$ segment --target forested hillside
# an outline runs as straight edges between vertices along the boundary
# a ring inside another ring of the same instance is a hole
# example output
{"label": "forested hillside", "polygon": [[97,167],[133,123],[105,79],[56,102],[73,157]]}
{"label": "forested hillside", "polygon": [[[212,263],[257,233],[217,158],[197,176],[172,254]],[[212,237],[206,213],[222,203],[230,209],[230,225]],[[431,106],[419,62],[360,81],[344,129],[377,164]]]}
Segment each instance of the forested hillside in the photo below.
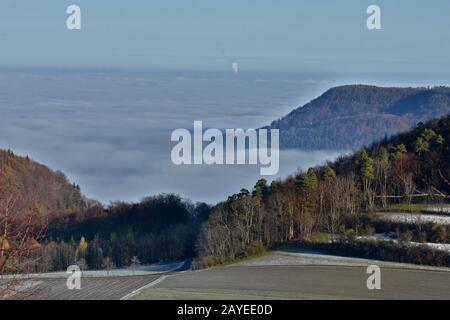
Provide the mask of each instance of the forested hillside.
{"label": "forested hillside", "polygon": [[374,142],[412,128],[415,124],[443,116],[450,113],[450,88],[445,87],[427,88],[384,88],[361,85],[350,85],[330,89],[321,96],[302,107],[296,109],[286,116],[272,123],[269,127],[280,129],[281,145],[287,148],[357,150]]}
{"label": "forested hillside", "polygon": [[[366,149],[323,166],[310,169],[306,172],[300,172],[282,181],[275,181],[268,185],[266,180],[259,180],[252,191],[244,189],[239,193],[232,196],[226,201],[215,206],[207,222],[203,225],[198,241],[198,259],[195,265],[202,267],[235,260],[276,245],[288,243],[295,240],[308,241],[320,235],[326,239],[346,239],[373,234],[375,232],[396,232],[400,240],[404,232],[417,241],[436,241],[450,243],[450,228],[433,225],[422,225],[418,228],[396,224],[384,225],[372,223],[372,213],[377,210],[386,209],[393,205],[402,204],[406,209],[414,203],[448,203],[450,192],[450,115],[441,119],[418,125],[414,130],[373,145]],[[438,259],[435,252],[420,252],[419,257],[407,250],[419,250],[419,248],[407,249],[401,247],[387,248],[385,253],[381,245],[369,247],[362,247],[360,242],[350,249],[367,257],[429,264],[450,265],[450,255]],[[340,251],[339,242],[333,242],[333,250]],[[344,246],[350,246],[348,242],[344,242]]]}
{"label": "forested hillside", "polygon": [[[96,201],[85,199],[77,185],[71,184],[62,172],[55,172],[29,158],[15,155],[10,151],[0,151],[0,273],[15,268],[20,264],[22,272],[40,272],[65,270],[68,266],[76,263],[83,269],[109,269],[133,264],[175,260],[193,257],[196,240],[200,225],[208,216],[210,209],[206,204],[193,204],[174,195],[163,195],[145,198],[139,203],[116,202],[106,207]],[[22,234],[28,238],[25,251],[19,240]]]}
{"label": "forested hillside", "polygon": [[51,220],[45,240],[35,253],[36,257],[44,257],[35,264],[36,271],[57,271],[66,269],[70,265],[76,263],[83,269],[108,269],[142,263],[148,264],[163,261],[172,261],[193,257],[197,234],[201,223],[207,219],[210,208],[204,204],[193,204],[173,195],[161,195],[147,198],[138,203],[129,203],[119,202],[112,204],[106,208],[100,205],[94,206],[87,210],[56,218]]}
{"label": "forested hillside", "polygon": [[83,210],[87,208],[87,201],[81,193],[79,186],[71,183],[63,173],[58,171],[54,172],[47,167],[36,162],[27,157],[16,156],[11,150],[0,150],[0,174],[4,175],[10,188],[17,190],[20,195],[20,201],[24,203],[35,203],[39,205],[43,213],[54,215],[59,215],[75,211]]}

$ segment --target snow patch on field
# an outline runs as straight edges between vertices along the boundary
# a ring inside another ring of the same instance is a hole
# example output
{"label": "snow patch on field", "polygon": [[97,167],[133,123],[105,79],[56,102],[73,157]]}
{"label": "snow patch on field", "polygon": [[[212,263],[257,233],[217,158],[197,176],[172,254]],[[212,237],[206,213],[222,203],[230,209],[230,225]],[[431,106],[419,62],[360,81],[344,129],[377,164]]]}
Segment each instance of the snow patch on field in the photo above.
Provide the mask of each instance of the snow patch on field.
{"label": "snow patch on field", "polygon": [[386,234],[380,233],[382,234],[376,234],[372,236],[361,236],[355,238],[358,240],[364,240],[381,241],[394,241],[395,239],[390,236]]}
{"label": "snow patch on field", "polygon": [[[450,252],[450,244],[438,243],[434,243],[426,242],[422,243],[416,242],[403,242],[403,245],[409,246],[424,247],[428,247],[437,250]],[[370,241],[389,242],[398,243],[398,240],[393,238],[388,235],[384,234],[376,234],[372,236],[364,236],[357,237],[357,240],[364,241]]]}
{"label": "snow patch on field", "polygon": [[422,223],[428,223],[430,222],[443,225],[450,225],[450,216],[436,215],[430,214],[408,213],[381,213],[377,215],[379,219],[395,222],[415,224]]}
{"label": "snow patch on field", "polygon": [[[82,271],[82,277],[91,277],[95,278],[110,277],[133,276],[141,276],[166,273],[169,272],[174,272],[182,269],[188,261],[185,260],[172,263],[162,263],[147,265],[142,265],[135,269],[128,268],[114,269],[109,271],[105,270],[94,270]],[[52,273],[48,273],[32,274],[17,276],[14,278],[30,279],[47,278],[67,278],[68,274],[65,272],[56,272]],[[7,279],[9,276],[2,276],[1,278]]]}
{"label": "snow patch on field", "polygon": [[381,267],[400,268],[414,269],[450,271],[448,268],[438,268],[425,266],[421,266],[376,260],[346,257],[331,255],[299,249],[291,249],[285,250],[272,251],[266,256],[244,261],[232,265],[229,267],[238,266],[247,266],[251,267],[270,266],[337,266],[360,267],[366,267],[370,265],[377,265]]}
{"label": "snow patch on field", "polygon": [[425,246],[431,248],[435,250],[444,251],[446,251],[450,253],[450,244],[434,243],[424,243],[410,242],[409,245],[421,247],[419,246]]}
{"label": "snow patch on field", "polygon": [[450,206],[448,205],[444,205],[440,206],[432,206],[426,209],[433,212],[450,213]]}

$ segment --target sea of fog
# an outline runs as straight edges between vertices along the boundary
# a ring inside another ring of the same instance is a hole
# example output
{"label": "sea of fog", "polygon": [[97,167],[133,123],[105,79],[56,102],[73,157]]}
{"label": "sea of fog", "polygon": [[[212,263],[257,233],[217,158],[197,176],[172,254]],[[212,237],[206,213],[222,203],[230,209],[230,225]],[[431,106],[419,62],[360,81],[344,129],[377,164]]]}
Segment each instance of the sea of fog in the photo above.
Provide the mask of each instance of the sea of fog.
{"label": "sea of fog", "polygon": [[[16,154],[27,155],[55,170],[64,171],[71,181],[79,184],[86,195],[105,203],[116,200],[136,201],[145,196],[172,192],[193,200],[211,203],[222,200],[244,187],[250,189],[260,177],[259,166],[176,166],[171,162],[170,153],[174,144],[170,140],[172,130],[179,128],[192,129],[194,120],[202,120],[205,127],[221,128],[257,128],[267,124],[319,95],[331,85],[322,79],[312,79],[303,75],[242,73],[237,75],[230,72],[145,71],[2,70],[0,74],[0,148],[11,148]],[[304,169],[334,158],[341,153],[334,151],[306,151],[281,151],[279,177],[284,177],[300,169]]]}

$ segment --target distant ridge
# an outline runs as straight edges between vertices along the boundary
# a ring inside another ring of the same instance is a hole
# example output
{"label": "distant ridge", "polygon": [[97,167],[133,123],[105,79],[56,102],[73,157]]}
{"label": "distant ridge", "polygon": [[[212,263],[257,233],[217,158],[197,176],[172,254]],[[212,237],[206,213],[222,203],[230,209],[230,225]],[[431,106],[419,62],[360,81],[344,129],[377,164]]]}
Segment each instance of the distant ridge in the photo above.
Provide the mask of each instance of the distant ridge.
{"label": "distant ridge", "polygon": [[350,149],[355,150],[379,140],[407,130],[413,127],[418,123],[450,114],[450,87],[420,88],[387,88],[364,85],[347,85],[333,88],[327,91],[321,96],[302,107],[296,109],[284,117],[273,122],[268,128],[280,129],[281,146],[285,148],[297,148],[309,150],[320,149]]}

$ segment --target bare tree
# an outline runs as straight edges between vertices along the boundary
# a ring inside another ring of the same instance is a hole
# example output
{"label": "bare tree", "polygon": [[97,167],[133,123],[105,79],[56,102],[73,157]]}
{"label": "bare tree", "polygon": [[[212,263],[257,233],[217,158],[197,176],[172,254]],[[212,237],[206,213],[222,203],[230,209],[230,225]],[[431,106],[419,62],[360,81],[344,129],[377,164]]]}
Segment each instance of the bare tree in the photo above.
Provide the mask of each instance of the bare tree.
{"label": "bare tree", "polygon": [[414,194],[416,190],[416,186],[414,182],[413,175],[414,174],[408,173],[410,174],[403,175],[401,178],[403,185],[404,190],[404,194],[407,200],[408,204],[408,209],[411,210],[411,205],[413,194]]}
{"label": "bare tree", "polygon": [[326,207],[328,208],[328,212],[327,227],[332,236],[335,240],[336,234],[340,232],[343,225],[343,222],[346,217],[351,217],[356,218],[360,209],[358,203],[359,192],[356,186],[355,178],[352,176],[346,176],[342,177],[338,177],[333,180],[331,186],[328,190],[327,201]]}
{"label": "bare tree", "polygon": [[39,242],[43,237],[45,233],[47,224],[36,201],[25,201],[15,185],[10,184],[2,172],[0,172],[0,299],[14,295],[20,288],[20,282],[24,280],[24,274],[34,270],[37,261],[33,258],[33,254],[39,247]]}
{"label": "bare tree", "polygon": [[110,271],[115,268],[115,265],[110,257],[107,257],[103,259],[102,263],[102,267],[106,269],[107,270],[107,274],[108,276],[110,275]]}
{"label": "bare tree", "polygon": [[140,260],[139,260],[137,256],[133,256],[131,260],[131,264],[130,266],[133,271],[133,274],[134,276],[137,270],[140,266],[142,264]]}
{"label": "bare tree", "polygon": [[79,267],[81,271],[85,271],[88,270],[88,265],[86,261],[86,260],[87,259],[81,258],[75,262],[75,266],[76,265]]}

